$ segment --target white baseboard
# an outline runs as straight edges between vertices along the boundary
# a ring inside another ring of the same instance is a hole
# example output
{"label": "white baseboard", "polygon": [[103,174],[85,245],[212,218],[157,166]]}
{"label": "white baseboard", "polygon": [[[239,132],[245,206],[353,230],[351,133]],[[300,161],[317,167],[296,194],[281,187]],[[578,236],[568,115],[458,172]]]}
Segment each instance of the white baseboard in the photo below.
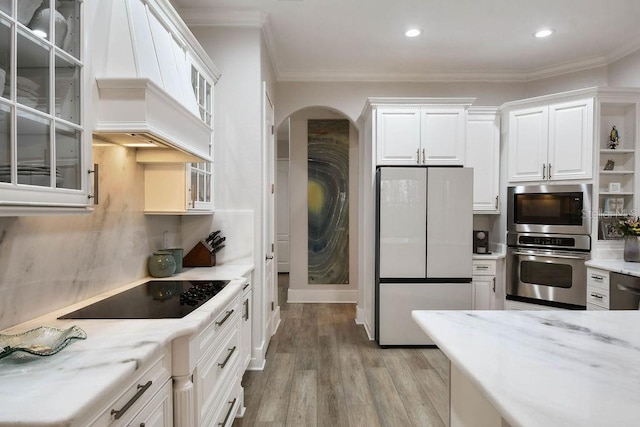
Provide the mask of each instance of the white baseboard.
{"label": "white baseboard", "polygon": [[319,290],[307,289],[302,290],[298,289],[291,289],[288,290],[287,301],[289,303],[357,303],[357,290],[331,290],[323,289]]}
{"label": "white baseboard", "polygon": [[366,332],[369,339],[370,340],[374,340],[374,335],[370,326],[367,320],[364,310],[363,310],[358,306],[356,306],[356,318],[355,320],[356,324],[364,326]]}
{"label": "white baseboard", "polygon": [[250,370],[254,371],[263,370],[265,366],[266,362],[266,354],[265,341],[262,341],[261,345],[252,349],[252,356],[248,366],[246,370]]}

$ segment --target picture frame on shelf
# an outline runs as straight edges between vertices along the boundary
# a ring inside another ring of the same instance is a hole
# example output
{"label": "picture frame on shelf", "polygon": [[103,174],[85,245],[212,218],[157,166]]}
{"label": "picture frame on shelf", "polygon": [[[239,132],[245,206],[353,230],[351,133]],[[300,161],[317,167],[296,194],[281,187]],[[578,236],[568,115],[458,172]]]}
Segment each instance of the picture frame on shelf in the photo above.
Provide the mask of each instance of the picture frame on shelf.
{"label": "picture frame on shelf", "polygon": [[611,193],[617,193],[621,192],[621,183],[619,182],[610,182],[608,186],[608,191]]}
{"label": "picture frame on shelf", "polygon": [[624,215],[624,197],[609,197],[605,199],[604,208],[604,212],[607,214],[620,215]]}
{"label": "picture frame on shelf", "polygon": [[600,219],[599,239],[606,240],[620,240],[625,236],[622,232],[615,227],[618,222],[618,218],[614,217],[605,217]]}
{"label": "picture frame on shelf", "polygon": [[611,171],[614,170],[615,163],[613,160],[609,159],[605,165],[603,170],[607,171]]}

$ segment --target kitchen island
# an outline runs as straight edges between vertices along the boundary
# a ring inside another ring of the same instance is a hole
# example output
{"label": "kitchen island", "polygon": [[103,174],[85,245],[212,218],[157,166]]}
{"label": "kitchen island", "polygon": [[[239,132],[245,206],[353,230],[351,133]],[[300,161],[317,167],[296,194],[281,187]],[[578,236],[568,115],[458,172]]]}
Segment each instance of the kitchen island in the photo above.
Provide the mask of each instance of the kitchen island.
{"label": "kitchen island", "polygon": [[[119,394],[119,389],[124,389],[131,377],[146,369],[162,354],[168,352],[174,355],[165,358],[170,363],[162,369],[176,372],[176,363],[188,363],[175,356],[180,351],[176,345],[176,341],[188,342],[190,346],[198,346],[197,338],[203,336],[202,329],[224,314],[223,310],[238,297],[252,266],[219,266],[221,267],[187,269],[182,273],[165,280],[230,280],[229,284],[216,295],[185,317],[176,319],[119,319],[87,320],[81,319],[59,320],[59,316],[139,285],[151,278],[143,279],[3,331],[2,334],[17,334],[43,325],[64,329],[76,324],[88,334],[86,340],[75,340],[58,353],[47,357],[40,357],[22,353],[15,353],[0,360],[0,426],[18,425],[41,426],[86,426],[102,407],[107,404],[110,396]],[[107,425],[103,420],[97,420],[98,425]],[[176,425],[189,425],[192,423],[180,423]]]}
{"label": "kitchen island", "polygon": [[468,426],[524,426],[528,427],[573,426],[627,426],[638,425],[640,418],[640,311],[597,312],[593,311],[568,312],[460,311],[412,311],[413,318],[451,361],[451,427]]}

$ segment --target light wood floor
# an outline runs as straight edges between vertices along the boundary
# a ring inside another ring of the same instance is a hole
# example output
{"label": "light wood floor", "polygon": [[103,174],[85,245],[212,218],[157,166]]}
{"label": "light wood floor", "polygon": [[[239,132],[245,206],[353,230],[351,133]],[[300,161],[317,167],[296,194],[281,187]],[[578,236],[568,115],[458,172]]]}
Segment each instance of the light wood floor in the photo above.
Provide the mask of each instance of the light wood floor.
{"label": "light wood floor", "polygon": [[395,427],[416,426],[444,426],[448,424],[449,401],[448,385],[449,365],[445,356],[437,349],[392,348],[382,349],[373,341],[369,341],[363,327],[355,324],[355,304],[286,304],[288,275],[279,275],[279,298],[281,310],[281,323],[268,348],[265,369],[261,371],[247,371],[243,378],[246,412],[244,418],[235,420],[232,427],[249,426],[391,426]]}

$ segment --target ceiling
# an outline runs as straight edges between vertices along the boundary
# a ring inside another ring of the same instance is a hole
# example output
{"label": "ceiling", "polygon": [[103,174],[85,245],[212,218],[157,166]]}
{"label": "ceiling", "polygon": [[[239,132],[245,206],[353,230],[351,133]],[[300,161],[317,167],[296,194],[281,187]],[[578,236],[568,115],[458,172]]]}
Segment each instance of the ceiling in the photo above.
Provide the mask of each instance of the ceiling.
{"label": "ceiling", "polygon": [[[640,48],[640,0],[197,0],[171,0],[188,25],[262,26],[278,80],[306,81],[526,81],[607,64]],[[536,39],[532,34],[542,26],[556,30],[552,36],[545,39]],[[425,30],[421,36],[410,40],[402,34],[411,25]]]}

